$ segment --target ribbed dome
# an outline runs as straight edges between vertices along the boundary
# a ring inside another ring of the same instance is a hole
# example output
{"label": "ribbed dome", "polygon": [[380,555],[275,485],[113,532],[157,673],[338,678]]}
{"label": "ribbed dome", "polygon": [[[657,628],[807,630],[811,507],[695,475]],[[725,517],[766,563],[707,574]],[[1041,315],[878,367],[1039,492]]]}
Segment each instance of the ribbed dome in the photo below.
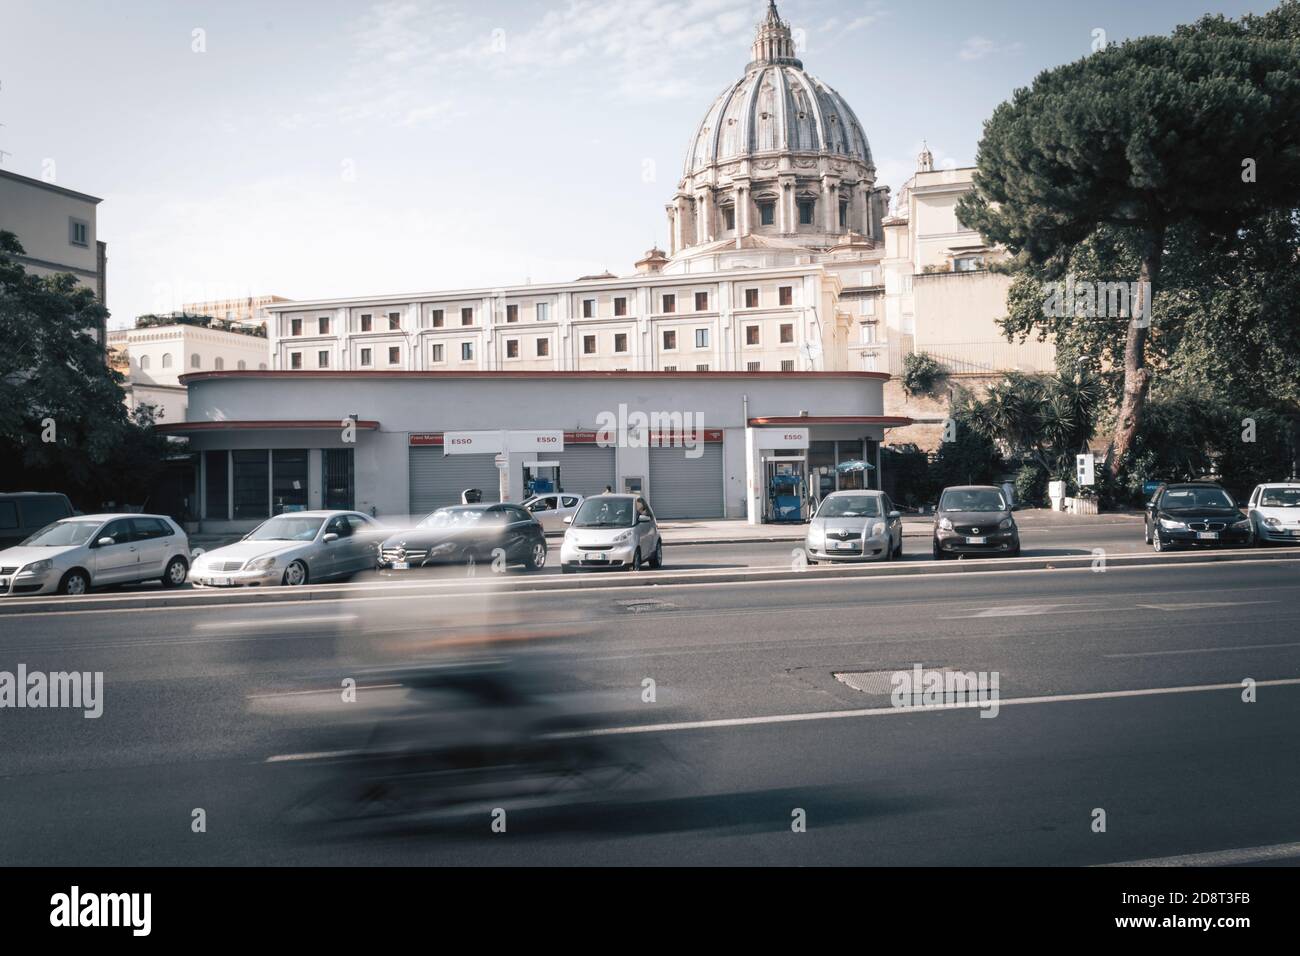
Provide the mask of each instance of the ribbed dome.
{"label": "ribbed dome", "polygon": [[857,116],[838,93],[805,71],[796,57],[789,26],[779,19],[773,2],[764,21],[759,25],[753,49],[753,57],[744,77],[724,91],[713,103],[690,143],[683,174],[688,177],[718,163],[765,153],[822,152],[847,157],[872,166],[870,149]]}

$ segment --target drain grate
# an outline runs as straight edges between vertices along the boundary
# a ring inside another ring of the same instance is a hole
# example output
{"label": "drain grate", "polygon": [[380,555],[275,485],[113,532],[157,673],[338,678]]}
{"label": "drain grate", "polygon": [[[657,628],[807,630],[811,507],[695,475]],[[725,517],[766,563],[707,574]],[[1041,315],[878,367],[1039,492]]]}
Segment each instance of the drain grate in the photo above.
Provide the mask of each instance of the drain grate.
{"label": "drain grate", "polygon": [[[891,696],[894,689],[894,675],[900,673],[911,673],[912,667],[872,671],[852,671],[832,672],[835,679],[853,689],[869,695],[878,696]],[[947,674],[953,670],[949,667],[928,667],[925,672]]]}
{"label": "drain grate", "polygon": [[676,609],[677,605],[657,599],[629,599],[616,601],[615,604],[632,613],[640,613]]}

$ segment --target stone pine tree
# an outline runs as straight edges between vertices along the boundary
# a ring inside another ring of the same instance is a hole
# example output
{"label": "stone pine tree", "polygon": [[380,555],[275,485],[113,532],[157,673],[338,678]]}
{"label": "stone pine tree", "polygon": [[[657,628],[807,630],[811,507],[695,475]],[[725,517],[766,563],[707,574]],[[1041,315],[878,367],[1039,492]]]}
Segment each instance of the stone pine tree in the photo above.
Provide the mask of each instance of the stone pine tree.
{"label": "stone pine tree", "polygon": [[[1134,444],[1149,386],[1146,350],[1152,296],[1160,287],[1161,265],[1169,230],[1182,223],[1230,237],[1241,223],[1270,210],[1300,205],[1300,42],[1297,38],[1300,0],[1288,0],[1269,15],[1233,22],[1217,18],[1179,29],[1170,37],[1145,37],[1106,47],[1081,60],[1044,72],[992,113],[979,145],[973,191],[964,198],[957,212],[966,223],[1007,248],[1019,263],[1057,277],[1066,270],[1071,250],[1102,226],[1128,232],[1137,252],[1139,301],[1129,310],[1123,356],[1123,388],[1108,460],[1117,474]],[[1132,276],[1115,276],[1111,281],[1132,281]]]}

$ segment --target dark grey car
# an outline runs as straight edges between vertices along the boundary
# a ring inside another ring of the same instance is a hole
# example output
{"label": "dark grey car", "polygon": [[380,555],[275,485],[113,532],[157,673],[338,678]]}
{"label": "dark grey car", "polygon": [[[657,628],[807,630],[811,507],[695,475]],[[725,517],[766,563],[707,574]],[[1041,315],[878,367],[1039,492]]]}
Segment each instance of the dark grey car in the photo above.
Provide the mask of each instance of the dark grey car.
{"label": "dark grey car", "polygon": [[1001,489],[995,486],[968,485],[945,488],[937,506],[933,528],[933,555],[936,560],[962,555],[1019,556],[1021,548],[1018,531],[1010,505]]}

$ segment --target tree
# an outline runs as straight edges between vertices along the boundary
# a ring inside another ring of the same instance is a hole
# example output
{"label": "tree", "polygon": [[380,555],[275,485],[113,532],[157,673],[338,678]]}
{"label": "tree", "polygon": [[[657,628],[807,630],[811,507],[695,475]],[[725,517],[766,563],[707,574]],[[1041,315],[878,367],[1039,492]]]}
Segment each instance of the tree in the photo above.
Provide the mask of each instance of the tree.
{"label": "tree", "polygon": [[8,466],[0,471],[0,490],[60,490],[85,507],[97,507],[106,499],[121,501],[146,493],[161,470],[167,442],[153,432],[147,415],[137,423],[125,408],[122,376],[107,365],[103,347],[92,332],[108,314],[102,305],[68,273],[45,277],[29,275],[12,257],[24,251],[13,233],[0,231],[0,456]]}
{"label": "tree", "polygon": [[1271,14],[1235,22],[1213,17],[1167,37],[1145,37],[1108,47],[1079,61],[1044,72],[992,113],[979,146],[973,191],[960,202],[959,218],[1012,252],[1019,264],[1029,264],[1056,278],[1064,274],[1073,250],[1104,227],[1119,231],[1136,256],[1139,295],[1128,315],[1123,341],[1122,386],[1108,459],[1114,474],[1132,450],[1150,384],[1146,349],[1153,305],[1171,229],[1184,225],[1215,236],[1232,236],[1242,223],[1276,210],[1300,206],[1300,39],[1300,0],[1287,0]]}
{"label": "tree", "polygon": [[989,440],[998,443],[1011,458],[1032,461],[1046,476],[1057,477],[1072,472],[1074,456],[1085,450],[1096,423],[1096,415],[1103,389],[1097,380],[1081,373],[1071,377],[1026,374],[1013,372],[988,388],[984,399],[978,400],[968,395],[964,397],[962,415],[972,428]]}

